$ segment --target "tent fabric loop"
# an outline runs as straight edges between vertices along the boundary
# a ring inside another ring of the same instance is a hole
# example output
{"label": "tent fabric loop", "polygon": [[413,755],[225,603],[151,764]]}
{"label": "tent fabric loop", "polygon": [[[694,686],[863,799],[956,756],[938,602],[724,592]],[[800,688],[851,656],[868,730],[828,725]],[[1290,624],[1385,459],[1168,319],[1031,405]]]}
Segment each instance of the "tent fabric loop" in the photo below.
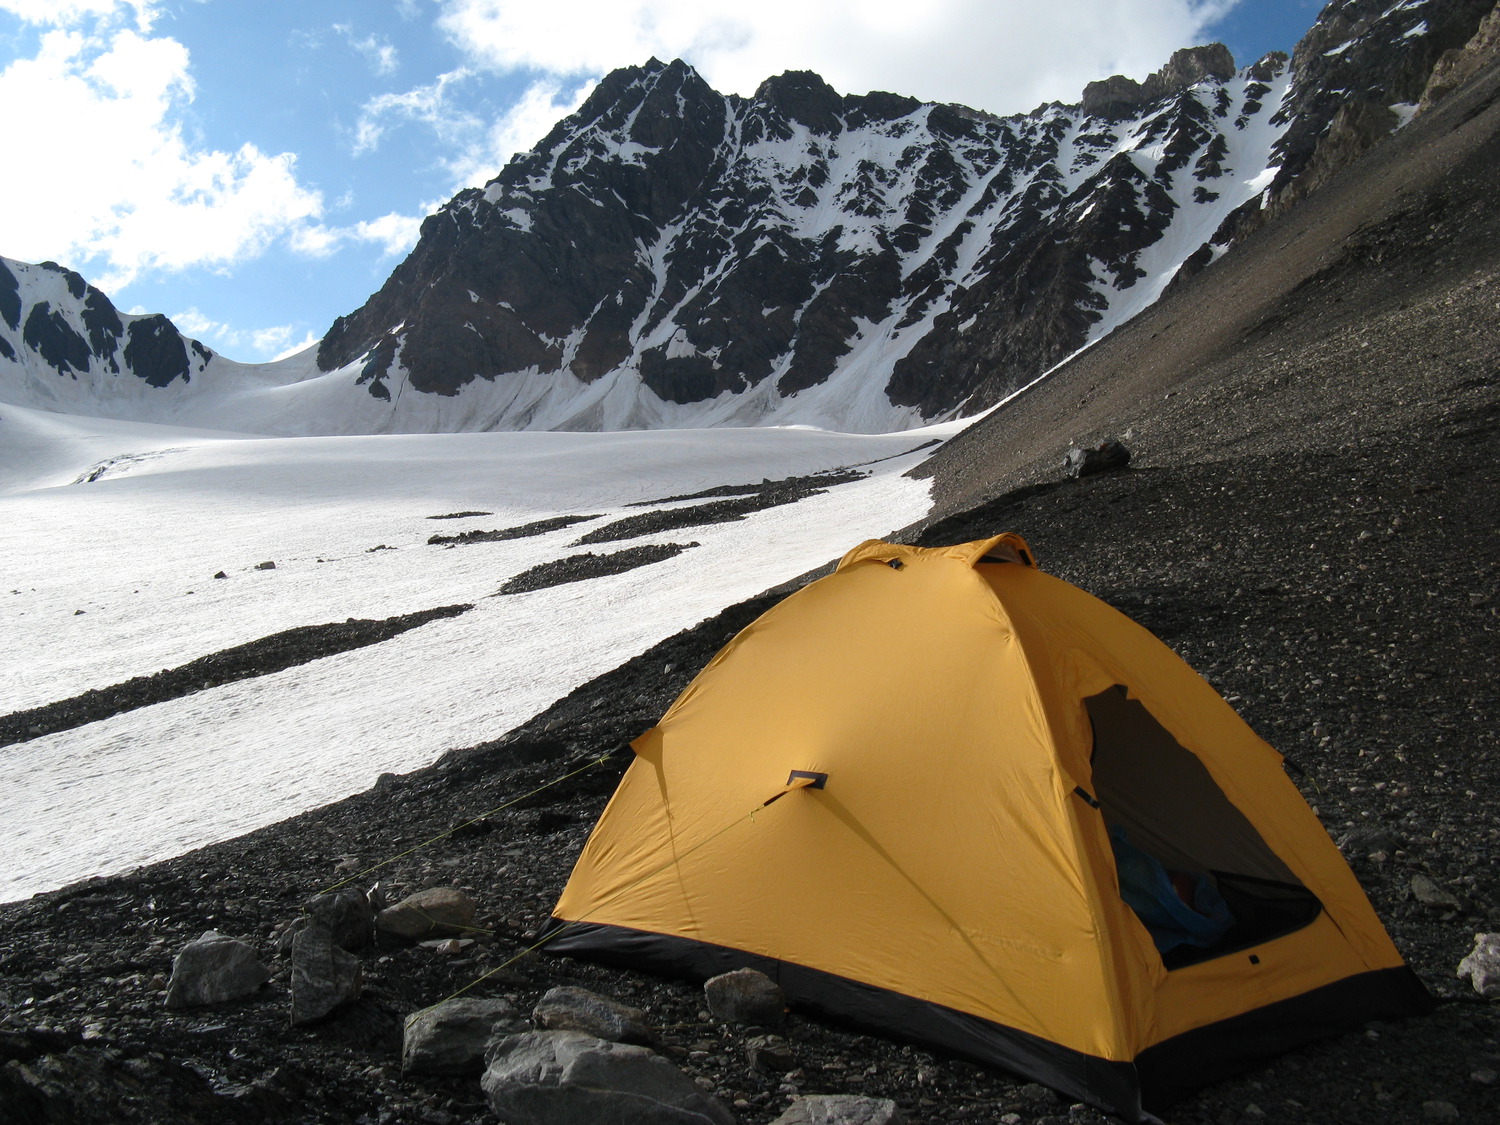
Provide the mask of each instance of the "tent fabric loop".
{"label": "tent fabric loop", "polygon": [[918,562],[928,562],[937,559],[955,561],[970,567],[997,562],[1011,562],[1030,569],[1036,569],[1035,556],[1026,540],[1017,533],[1006,532],[984,540],[942,548],[922,548],[876,540],[867,540],[849,551],[838,564],[836,572],[845,570],[863,562],[876,561],[896,569]]}

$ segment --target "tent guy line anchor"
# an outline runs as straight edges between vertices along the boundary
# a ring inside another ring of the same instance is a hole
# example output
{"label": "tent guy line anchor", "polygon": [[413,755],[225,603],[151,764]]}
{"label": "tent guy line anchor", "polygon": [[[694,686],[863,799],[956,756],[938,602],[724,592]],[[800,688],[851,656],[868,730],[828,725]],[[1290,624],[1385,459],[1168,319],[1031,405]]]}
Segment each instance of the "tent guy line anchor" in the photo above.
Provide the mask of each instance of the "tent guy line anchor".
{"label": "tent guy line anchor", "polygon": [[565,774],[532,789],[493,808],[480,813],[449,829],[383,860],[319,891],[317,895],[327,894],[358,880],[398,860],[448,837],[466,827],[504,810],[601,764],[615,755],[615,749],[604,754]]}
{"label": "tent guy line anchor", "polygon": [[[813,774],[794,770],[786,785],[770,797],[756,805],[684,851],[599,900],[603,904],[631,890],[675,865],[745,821],[753,823],[756,814],[789,793],[804,788],[823,788],[814,782],[820,777],[826,780],[826,774]],[[408,1020],[461,996],[487,979],[501,972],[518,961],[550,943],[582,922],[570,921],[545,933],[536,941],[443,998],[407,1017]]]}

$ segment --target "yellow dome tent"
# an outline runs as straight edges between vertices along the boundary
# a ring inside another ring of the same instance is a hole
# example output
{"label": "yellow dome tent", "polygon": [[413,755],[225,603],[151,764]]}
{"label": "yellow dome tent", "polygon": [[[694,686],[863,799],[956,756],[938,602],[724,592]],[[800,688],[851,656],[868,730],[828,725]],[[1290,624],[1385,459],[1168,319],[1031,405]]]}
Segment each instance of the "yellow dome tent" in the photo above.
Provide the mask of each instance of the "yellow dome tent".
{"label": "yellow dome tent", "polygon": [[[748,964],[776,978],[793,1004],[1002,1066],[1134,1121],[1186,1090],[1355,1021],[1426,1011],[1431,999],[1398,954],[1341,855],[1281,767],[1281,759],[1204,680],[1144,628],[1072,585],[1037,570],[1024,539],[1005,535],[956,547],[925,549],[868,541],[847,554],[834,573],[789,597],[737,634],[633,748],[636,755],[590,838],[554,911],[552,950],[698,978]],[[1229,928],[1206,943],[1170,948],[1127,902],[1112,836],[1127,840],[1177,888],[1207,882],[1229,910]]]}

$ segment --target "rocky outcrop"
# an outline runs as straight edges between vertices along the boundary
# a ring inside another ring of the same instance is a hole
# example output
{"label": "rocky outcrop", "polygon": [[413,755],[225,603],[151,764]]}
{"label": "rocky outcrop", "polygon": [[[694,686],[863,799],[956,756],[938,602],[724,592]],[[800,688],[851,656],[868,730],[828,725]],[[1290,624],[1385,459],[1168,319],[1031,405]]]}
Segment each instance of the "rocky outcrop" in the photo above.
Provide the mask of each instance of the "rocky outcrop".
{"label": "rocky outcrop", "polygon": [[1473,37],[1461,48],[1450,48],[1440,57],[1429,78],[1418,107],[1419,112],[1424,112],[1447,96],[1480,70],[1500,57],[1500,4],[1497,4],[1481,22]]}
{"label": "rocky outcrop", "polygon": [[1223,82],[1235,75],[1234,59],[1225,44],[1215,43],[1204,46],[1185,48],[1174,52],[1166,66],[1150,75],[1142,84],[1120,74],[1087,85],[1083,92],[1082,107],[1085,114],[1118,121],[1133,115],[1143,108],[1169,95],[1209,79]]}
{"label": "rocky outcrop", "polygon": [[[106,295],[77,273],[50,262],[34,265],[0,258],[0,360],[7,360],[30,379],[20,400],[46,406],[75,399],[90,404],[119,393],[120,386],[136,383],[147,388],[186,387],[214,356],[212,352],[199,342],[183,336],[167,316],[121,314]],[[6,399],[16,401],[15,385]]]}
{"label": "rocky outcrop", "polygon": [[[1482,18],[1494,7],[1493,0],[1447,0],[1441,3],[1391,3],[1387,0],[1342,0],[1328,5],[1292,53],[1292,89],[1277,118],[1288,126],[1275,150],[1273,163],[1280,167],[1269,191],[1269,213],[1281,213],[1396,127],[1401,117],[1380,113],[1398,106],[1413,109],[1419,102],[1437,64],[1448,51],[1463,47],[1474,35]],[[1329,125],[1341,115],[1346,124],[1335,132]]]}
{"label": "rocky outcrop", "polygon": [[[653,62],[613,73],[532,152],[521,154],[483,189],[462,193],[424,224],[418,247],[364,307],[335,322],[319,348],[320,367],[349,370],[367,393],[394,404],[394,388],[452,397],[495,383],[498,427],[611,428],[687,420],[755,422],[828,398],[830,417],[866,414],[869,428],[890,428],[987,405],[1077,347],[1149,291],[1126,292],[1147,275],[1140,256],[1179,224],[1229,214],[1263,165],[1231,152],[1224,134],[1275,109],[1263,85],[1236,83],[1229,51],[1217,44],[1180,51],[1143,84],[1113,79],[1087,94],[1083,108],[1053,105],[1010,119],[883,94],[841,96],[815,75],[797,71],[767,80],[751,98],[719,95],[683,62]],[[858,386],[839,377],[858,366]]]}

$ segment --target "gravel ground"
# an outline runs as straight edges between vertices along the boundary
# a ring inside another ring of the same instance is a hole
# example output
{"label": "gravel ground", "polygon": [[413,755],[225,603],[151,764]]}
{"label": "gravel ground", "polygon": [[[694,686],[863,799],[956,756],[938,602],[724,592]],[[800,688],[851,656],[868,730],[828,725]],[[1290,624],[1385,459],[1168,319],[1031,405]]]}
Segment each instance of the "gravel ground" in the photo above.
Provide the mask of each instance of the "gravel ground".
{"label": "gravel ground", "polygon": [[578,541],[578,546],[616,541],[669,530],[742,520],[751,513],[802,500],[826,491],[828,487],[859,479],[864,473],[841,471],[764,482],[757,486],[726,486],[690,496],[674,498],[679,500],[702,499],[715,495],[729,497],[686,506],[662,509],[628,516],[586,533]]}
{"label": "gravel ground", "polygon": [[668,543],[641,545],[606,554],[588,552],[542,563],[516,575],[501,585],[498,594],[517,594],[623,572],[666,560],[700,544],[694,541],[686,544]]}
{"label": "gravel ground", "polygon": [[[435,534],[428,538],[428,545],[455,545],[503,541],[537,536],[593,519],[598,516],[573,514],[546,518],[510,528],[487,530],[473,529],[451,535]],[[461,518],[485,513],[456,513],[452,515],[427,518],[436,519]]]}

